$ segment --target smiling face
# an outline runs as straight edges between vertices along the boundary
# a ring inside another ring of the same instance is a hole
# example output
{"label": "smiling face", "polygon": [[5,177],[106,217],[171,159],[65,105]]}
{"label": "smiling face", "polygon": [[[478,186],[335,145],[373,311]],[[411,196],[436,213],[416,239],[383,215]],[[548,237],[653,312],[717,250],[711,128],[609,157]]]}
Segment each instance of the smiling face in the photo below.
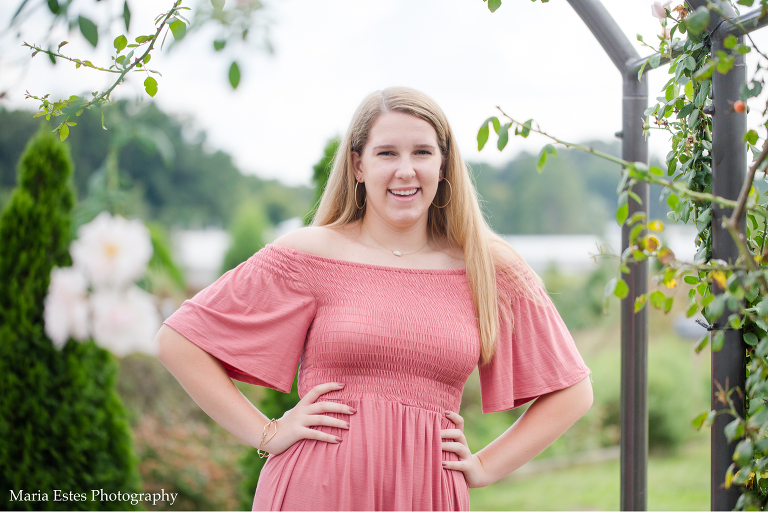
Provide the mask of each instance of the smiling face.
{"label": "smiling face", "polygon": [[352,161],[357,181],[365,184],[367,208],[366,214],[373,214],[394,228],[408,228],[420,222],[426,223],[429,207],[435,196],[441,176],[442,158],[434,128],[427,121],[411,115],[399,112],[388,112],[383,114],[374,122],[362,154],[352,151]]}

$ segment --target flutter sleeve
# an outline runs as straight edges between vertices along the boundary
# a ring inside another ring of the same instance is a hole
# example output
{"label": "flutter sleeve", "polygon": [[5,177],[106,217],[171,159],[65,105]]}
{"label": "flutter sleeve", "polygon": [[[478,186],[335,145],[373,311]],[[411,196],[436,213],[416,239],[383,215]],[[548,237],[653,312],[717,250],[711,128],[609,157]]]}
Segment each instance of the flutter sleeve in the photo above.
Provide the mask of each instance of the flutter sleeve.
{"label": "flutter sleeve", "polygon": [[226,273],[214,283],[183,303],[164,323],[220,361],[232,379],[289,393],[291,389],[310,325],[314,318],[316,310],[314,295],[290,267],[290,263],[277,259],[274,248],[267,246],[236,268]]}
{"label": "flutter sleeve", "polygon": [[531,272],[526,266],[523,270],[539,301],[526,297],[521,289],[507,290],[500,285],[502,293],[508,293],[514,318],[514,330],[507,314],[500,310],[500,321],[496,353],[489,363],[479,367],[483,414],[515,408],[548,393],[569,387],[585,378],[591,371],[584,362],[569,331],[546,291],[533,281]]}

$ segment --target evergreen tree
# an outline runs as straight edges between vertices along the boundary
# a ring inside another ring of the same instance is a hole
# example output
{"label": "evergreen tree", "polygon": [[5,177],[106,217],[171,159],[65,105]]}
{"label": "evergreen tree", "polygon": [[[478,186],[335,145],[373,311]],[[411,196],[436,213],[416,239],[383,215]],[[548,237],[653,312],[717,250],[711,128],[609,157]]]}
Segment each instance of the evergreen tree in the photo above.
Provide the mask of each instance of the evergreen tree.
{"label": "evergreen tree", "polygon": [[[5,494],[6,509],[136,509],[127,501],[93,501],[91,491],[102,489],[106,492],[140,492],[140,482],[125,408],[116,392],[117,365],[114,356],[90,342],[86,343],[71,341],[59,352],[44,333],[43,306],[52,267],[70,265],[68,247],[70,239],[71,212],[75,202],[71,159],[67,148],[47,131],[41,131],[29,143],[19,163],[18,184],[0,219],[0,373],[0,486]],[[10,490],[47,493],[48,501],[10,501]],[[54,501],[54,489],[87,493],[86,501]]]}

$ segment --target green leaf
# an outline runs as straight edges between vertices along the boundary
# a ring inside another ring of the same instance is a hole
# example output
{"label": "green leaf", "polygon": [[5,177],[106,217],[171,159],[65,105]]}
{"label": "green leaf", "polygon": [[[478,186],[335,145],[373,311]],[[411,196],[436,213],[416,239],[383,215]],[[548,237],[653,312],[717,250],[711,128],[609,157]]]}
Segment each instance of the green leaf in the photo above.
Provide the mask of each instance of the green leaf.
{"label": "green leaf", "polygon": [[740,467],[742,467],[749,463],[752,458],[753,454],[753,444],[751,439],[748,436],[747,438],[739,442],[734,452],[733,459]]}
{"label": "green leaf", "polygon": [[700,6],[686,17],[684,21],[687,30],[694,35],[698,35],[706,28],[709,23],[709,8],[702,6]]}
{"label": "green leaf", "polygon": [[521,127],[520,134],[523,138],[527,138],[528,134],[529,135],[533,120],[531,119],[530,119],[524,123]]}
{"label": "green leaf", "polygon": [[762,83],[756,80],[752,80],[751,82],[742,85],[740,93],[740,98],[745,101],[752,97],[758,96],[762,90]]}
{"label": "green leaf", "polygon": [[539,158],[536,164],[536,170],[539,172],[543,171],[545,166],[547,162],[547,155],[557,156],[557,150],[552,144],[548,144],[543,147],[539,153]]}
{"label": "green leaf", "polygon": [[744,5],[750,7],[753,5],[754,0],[738,0],[737,3],[737,4]]}
{"label": "green leaf", "polygon": [[692,101],[694,99],[693,92],[693,81],[689,81],[685,84],[684,89],[684,91],[686,98]]}
{"label": "green leaf", "polygon": [[509,136],[509,129],[513,123],[506,123],[499,128],[498,134],[498,138],[497,147],[499,151],[502,151],[508,142]]}
{"label": "green leaf", "polygon": [[650,294],[650,302],[653,307],[660,309],[665,305],[666,297],[662,291],[656,290]]}
{"label": "green leaf", "polygon": [[748,142],[750,144],[755,145],[758,140],[758,135],[756,131],[754,130],[750,130],[745,134],[744,139],[744,141]]}
{"label": "green leaf", "polygon": [[626,203],[618,207],[616,214],[616,219],[619,226],[622,226],[626,220],[628,216],[628,204]]}
{"label": "green leaf", "polygon": [[69,133],[69,128],[67,124],[63,123],[60,128],[59,130],[60,140],[63,141],[68,137]]}
{"label": "green leaf", "polygon": [[147,77],[144,82],[145,89],[147,93],[150,97],[154,97],[158,90],[158,85],[156,80],[152,77]]}
{"label": "green leaf", "polygon": [[716,410],[709,410],[711,411],[704,412],[700,414],[692,421],[692,425],[699,431],[708,422],[710,426],[714,419]]}
{"label": "green leaf", "polygon": [[660,64],[661,55],[657,53],[657,54],[652,55],[648,60],[648,64],[653,68],[657,68]]}
{"label": "green leaf", "polygon": [[236,61],[233,61],[230,67],[228,77],[229,75],[229,81],[233,89],[235,89],[238,87],[241,77],[239,67]]}
{"label": "green leaf", "polygon": [[689,55],[684,59],[683,64],[688,70],[694,70],[696,66],[696,62],[694,58]]}
{"label": "green leaf", "polygon": [[481,151],[488,140],[489,136],[489,128],[488,124],[491,119],[487,119],[483,124],[479,130],[477,137],[478,147],[478,151]]}
{"label": "green leaf", "polygon": [[722,330],[718,330],[714,336],[712,340],[712,351],[716,352],[722,349],[724,345],[724,333]]}
{"label": "green leaf", "polygon": [[177,20],[170,24],[169,26],[175,40],[178,41],[184,37],[186,33],[186,24],[182,21],[177,19]]}
{"label": "green leaf", "polygon": [[138,43],[140,44],[150,40],[155,36],[149,35],[145,35],[143,36],[139,36],[135,38],[136,43]]}
{"label": "green leaf", "polygon": [[686,317],[689,318],[693,317],[697,312],[698,312],[699,308],[698,304],[691,304],[686,312]]}
{"label": "green leaf", "polygon": [[143,59],[143,64],[147,64],[151,59],[151,54],[146,54]]}
{"label": "green leaf", "polygon": [[664,313],[668,313],[671,309],[673,305],[674,301],[674,297],[667,297],[663,306],[663,311]]}
{"label": "green leaf", "polygon": [[216,51],[220,51],[224,48],[226,44],[226,40],[216,40],[213,42],[214,50]]}
{"label": "green leaf", "polygon": [[673,210],[675,210],[679,202],[679,198],[678,196],[674,194],[670,194],[668,198],[667,199],[667,203],[669,207]]}
{"label": "green leaf", "polygon": [[127,43],[127,39],[124,35],[120,35],[115,38],[113,45],[118,53],[119,53],[126,47]]}
{"label": "green leaf", "polygon": [[711,80],[706,80],[701,83],[701,86],[694,100],[694,104],[696,108],[700,108],[704,105],[707,98],[709,94],[711,84]]}
{"label": "green leaf", "polygon": [[723,40],[723,44],[725,48],[729,49],[733,49],[738,43],[738,38],[733,35],[729,35]]}
{"label": "green leaf", "polygon": [[49,9],[54,15],[58,15],[60,11],[60,8],[57,0],[47,0],[47,2]]}
{"label": "green leaf", "polygon": [[617,279],[613,293],[613,294],[623,300],[628,294],[629,288],[626,282],[622,279]]}
{"label": "green leaf", "polygon": [[707,333],[702,336],[695,346],[694,349],[697,354],[701,352],[706,346],[709,340],[709,333]]}
{"label": "green leaf", "polygon": [[699,283],[700,279],[696,276],[686,276],[685,275],[684,280],[687,284],[696,285]]}
{"label": "green leaf", "polygon": [[95,24],[90,20],[82,16],[79,16],[78,21],[80,30],[83,35],[93,47],[96,47],[98,43],[98,30]]}
{"label": "green leaf", "polygon": [[751,346],[756,346],[758,342],[758,338],[757,337],[754,333],[750,332],[744,334],[744,339],[745,343]]}
{"label": "green leaf", "polygon": [[493,13],[494,12],[501,6],[501,0],[487,0],[489,10]]}
{"label": "green leaf", "polygon": [[130,25],[131,15],[127,0],[124,3],[123,15],[124,23],[125,23],[126,31],[130,31]]}
{"label": "green leaf", "polygon": [[647,294],[644,294],[639,296],[635,298],[634,312],[636,313],[643,309],[645,306],[647,298]]}

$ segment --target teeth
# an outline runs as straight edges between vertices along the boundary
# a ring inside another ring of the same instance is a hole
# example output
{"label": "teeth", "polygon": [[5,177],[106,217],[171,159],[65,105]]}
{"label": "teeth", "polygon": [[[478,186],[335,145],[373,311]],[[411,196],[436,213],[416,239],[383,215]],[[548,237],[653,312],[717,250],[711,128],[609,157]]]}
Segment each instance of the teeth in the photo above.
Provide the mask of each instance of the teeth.
{"label": "teeth", "polygon": [[399,191],[390,190],[393,194],[397,195],[404,196],[412,195],[416,193],[418,189],[413,189],[409,190],[405,190]]}

